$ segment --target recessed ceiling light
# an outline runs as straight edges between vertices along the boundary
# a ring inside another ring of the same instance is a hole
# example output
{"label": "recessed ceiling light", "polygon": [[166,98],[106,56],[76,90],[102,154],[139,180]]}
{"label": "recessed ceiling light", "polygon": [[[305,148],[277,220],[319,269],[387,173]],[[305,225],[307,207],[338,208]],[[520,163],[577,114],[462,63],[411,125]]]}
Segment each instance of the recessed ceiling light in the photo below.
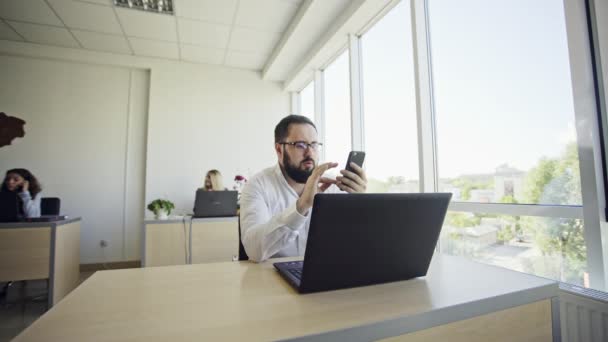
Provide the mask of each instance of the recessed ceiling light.
{"label": "recessed ceiling light", "polygon": [[146,11],[166,14],[173,15],[173,0],[114,0],[115,6],[136,9]]}

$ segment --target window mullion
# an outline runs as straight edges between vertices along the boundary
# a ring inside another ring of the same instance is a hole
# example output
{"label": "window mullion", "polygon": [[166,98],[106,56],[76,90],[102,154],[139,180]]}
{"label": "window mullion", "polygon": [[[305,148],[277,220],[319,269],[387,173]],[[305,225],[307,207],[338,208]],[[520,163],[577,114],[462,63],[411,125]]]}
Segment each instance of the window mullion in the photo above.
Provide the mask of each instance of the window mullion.
{"label": "window mullion", "polygon": [[349,40],[350,92],[351,114],[351,145],[353,150],[364,151],[364,132],[363,109],[362,82],[361,55],[361,49],[360,38],[350,33]]}
{"label": "window mullion", "polygon": [[471,202],[451,202],[449,208],[452,211],[469,212],[479,214],[499,214],[513,216],[534,216],[560,218],[583,219],[584,215],[583,207],[579,205],[548,205],[526,204],[483,203]]}
{"label": "window mullion", "polygon": [[430,37],[428,34],[428,22],[426,0],[411,0],[411,18],[414,62],[418,139],[419,163],[420,192],[434,192],[438,190],[438,183],[436,153],[436,135],[433,104],[431,62],[430,47]]}
{"label": "window mullion", "polygon": [[574,111],[575,115],[581,180],[581,187],[585,226],[584,232],[587,256],[587,264],[590,277],[590,286],[594,288],[605,289],[604,266],[602,251],[600,223],[601,211],[605,200],[599,196],[598,189],[603,187],[602,179],[596,176],[602,173],[599,149],[599,129],[596,110],[596,99],[593,90],[595,88],[593,74],[590,41],[588,34],[585,1],[581,0],[574,1],[564,0],[564,7],[572,84]]}
{"label": "window mullion", "polygon": [[[315,124],[317,127],[319,141],[326,142],[325,135],[325,100],[324,77],[322,70],[314,70],[314,108]],[[320,160],[325,160],[325,149],[321,149],[320,154]]]}

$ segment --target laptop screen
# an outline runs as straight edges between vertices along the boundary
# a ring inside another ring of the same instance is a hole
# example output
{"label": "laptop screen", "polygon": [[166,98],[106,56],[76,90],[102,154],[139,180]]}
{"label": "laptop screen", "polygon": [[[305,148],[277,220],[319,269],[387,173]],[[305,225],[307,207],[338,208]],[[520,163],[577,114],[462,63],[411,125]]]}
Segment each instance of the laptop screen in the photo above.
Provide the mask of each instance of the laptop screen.
{"label": "laptop screen", "polygon": [[238,191],[206,191],[203,189],[198,189],[196,193],[193,217],[228,217],[237,215],[237,209]]}

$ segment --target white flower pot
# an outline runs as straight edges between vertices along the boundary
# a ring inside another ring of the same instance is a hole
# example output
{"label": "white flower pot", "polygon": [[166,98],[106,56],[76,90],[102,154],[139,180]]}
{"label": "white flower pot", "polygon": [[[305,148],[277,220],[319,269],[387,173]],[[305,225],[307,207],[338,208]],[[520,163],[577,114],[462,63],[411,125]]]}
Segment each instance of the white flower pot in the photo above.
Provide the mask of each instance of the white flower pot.
{"label": "white flower pot", "polygon": [[161,209],[156,214],[156,219],[159,220],[167,220],[168,218],[168,214],[167,210]]}

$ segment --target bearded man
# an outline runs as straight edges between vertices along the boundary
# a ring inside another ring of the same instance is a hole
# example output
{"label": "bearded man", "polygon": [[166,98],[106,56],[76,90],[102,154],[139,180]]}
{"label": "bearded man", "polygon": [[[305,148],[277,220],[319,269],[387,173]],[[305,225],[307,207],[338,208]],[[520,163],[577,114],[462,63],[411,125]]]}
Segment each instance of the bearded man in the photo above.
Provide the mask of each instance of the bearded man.
{"label": "bearded man", "polygon": [[298,115],[289,115],[281,120],[275,128],[275,150],[278,161],[277,165],[267,168],[252,177],[243,190],[241,197],[240,221],[241,227],[241,240],[250,259],[256,262],[261,262],[269,258],[304,255],[306,245],[314,196],[321,192],[337,192],[360,193],[365,192],[367,183],[366,175],[363,169],[354,163],[350,165],[353,171],[341,170],[341,175],[334,179],[323,177],[324,172],[339,165],[333,161],[318,165],[318,155],[322,144],[318,139],[316,127],[312,121],[306,117]]}

